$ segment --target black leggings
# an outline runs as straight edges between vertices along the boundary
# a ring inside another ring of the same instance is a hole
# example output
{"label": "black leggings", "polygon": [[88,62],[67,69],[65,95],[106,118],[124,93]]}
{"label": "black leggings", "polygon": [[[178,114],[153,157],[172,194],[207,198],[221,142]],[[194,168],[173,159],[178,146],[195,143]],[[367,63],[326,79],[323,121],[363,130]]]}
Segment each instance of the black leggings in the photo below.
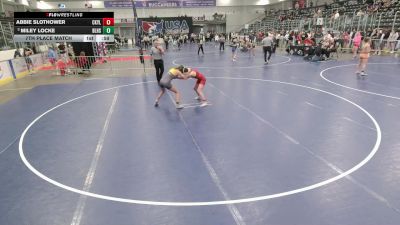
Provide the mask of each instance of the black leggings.
{"label": "black leggings", "polygon": [[331,51],[328,49],[324,49],[324,47],[321,51],[321,54],[326,56],[328,59],[330,56]]}
{"label": "black leggings", "polygon": [[219,51],[224,50],[224,44],[226,43],[221,42],[220,45],[219,50],[221,50]]}
{"label": "black leggings", "polygon": [[271,46],[265,46],[263,47],[264,57],[264,61],[267,62],[267,51],[268,53],[268,60],[270,60],[272,52],[272,50]]}
{"label": "black leggings", "polygon": [[202,43],[200,46],[199,44],[198,53],[199,55],[200,51],[201,50],[204,56],[204,51]]}
{"label": "black leggings", "polygon": [[158,83],[159,83],[162,77],[164,70],[164,64],[162,59],[158,60],[154,60],[154,64],[156,72],[156,75]]}

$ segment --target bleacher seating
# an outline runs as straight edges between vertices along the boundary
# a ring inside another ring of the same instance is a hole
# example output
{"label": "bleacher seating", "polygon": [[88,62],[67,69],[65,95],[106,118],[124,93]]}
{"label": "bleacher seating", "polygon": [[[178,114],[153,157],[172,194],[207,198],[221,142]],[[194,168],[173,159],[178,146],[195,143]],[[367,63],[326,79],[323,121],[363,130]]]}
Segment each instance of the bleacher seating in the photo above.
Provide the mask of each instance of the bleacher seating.
{"label": "bleacher seating", "polygon": [[13,40],[14,27],[13,22],[13,18],[7,17],[0,17],[0,48],[2,49],[6,49],[15,48],[15,44]]}
{"label": "bleacher seating", "polygon": [[[269,11],[263,20],[250,24],[248,32],[265,32],[273,30],[281,31],[282,30],[288,31],[293,30],[307,30],[316,25],[316,18],[323,18],[323,24],[325,28],[333,30],[364,30],[378,28],[390,28],[394,26],[396,30],[400,27],[400,1],[398,1],[388,7],[383,7],[383,5],[378,8],[373,6],[369,6],[364,3],[361,4],[356,1],[339,1],[332,4],[320,6],[311,7],[297,10],[293,9],[276,11],[271,13]],[[340,16],[337,20],[332,19],[332,15],[337,11],[339,12]],[[321,11],[319,17],[316,12],[320,9]],[[364,13],[357,14],[360,10]],[[399,12],[396,17],[395,16],[396,12]],[[246,30],[242,29],[243,33]]]}

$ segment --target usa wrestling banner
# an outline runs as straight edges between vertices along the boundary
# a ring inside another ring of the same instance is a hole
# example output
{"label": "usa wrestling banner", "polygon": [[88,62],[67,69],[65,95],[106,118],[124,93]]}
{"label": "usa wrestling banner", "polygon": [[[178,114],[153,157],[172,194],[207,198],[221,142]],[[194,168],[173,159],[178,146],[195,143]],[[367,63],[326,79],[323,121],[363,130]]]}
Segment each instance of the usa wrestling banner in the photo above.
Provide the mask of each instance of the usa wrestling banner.
{"label": "usa wrestling banner", "polygon": [[152,35],[157,34],[188,34],[193,32],[193,21],[192,17],[159,17],[155,18],[138,18],[138,27],[141,34],[148,34]]}

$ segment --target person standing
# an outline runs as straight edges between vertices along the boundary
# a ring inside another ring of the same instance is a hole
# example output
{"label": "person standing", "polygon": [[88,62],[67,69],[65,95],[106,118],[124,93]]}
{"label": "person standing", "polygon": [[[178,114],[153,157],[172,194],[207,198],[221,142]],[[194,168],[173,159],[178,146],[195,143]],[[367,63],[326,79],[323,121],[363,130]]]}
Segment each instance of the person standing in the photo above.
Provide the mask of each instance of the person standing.
{"label": "person standing", "polygon": [[33,63],[31,58],[29,57],[34,54],[33,53],[32,49],[28,48],[30,47],[25,47],[23,53],[23,55],[25,59],[28,71],[31,72],[32,69],[33,71]]}
{"label": "person standing", "polygon": [[215,34],[214,38],[215,46],[216,48],[219,42],[219,38],[220,38],[218,34]]}
{"label": "person standing", "polygon": [[219,38],[219,42],[220,44],[219,49],[220,51],[224,51],[225,41],[225,36],[223,35],[222,34]]}
{"label": "person standing", "polygon": [[359,59],[359,63],[356,74],[358,75],[361,74],[362,76],[366,76],[367,74],[365,73],[366,65],[367,65],[370,54],[371,49],[370,38],[366,37],[367,38],[364,38],[360,53]]}
{"label": "person standing", "polygon": [[148,49],[149,45],[150,38],[146,35],[143,37],[143,41],[144,43],[145,49]]}
{"label": "person standing", "polygon": [[353,50],[352,48],[353,54],[353,59],[355,59],[357,55],[358,50],[361,44],[362,36],[360,32],[358,32],[355,35],[354,39],[353,37]]}
{"label": "person standing", "polygon": [[230,45],[232,49],[231,48],[232,52],[232,58],[231,56],[232,61],[236,61],[237,57],[237,50],[239,47],[239,41],[235,38],[237,37],[233,37],[231,45]]}
{"label": "person standing", "polygon": [[52,66],[54,66],[56,62],[57,56],[57,55],[54,50],[53,47],[49,47],[48,50],[48,59]]}
{"label": "person standing", "polygon": [[144,64],[144,52],[142,46],[140,46],[139,53],[139,57],[141,64]]}
{"label": "person standing", "polygon": [[66,47],[64,43],[60,43],[57,48],[58,48],[58,54],[61,59],[66,63],[67,63],[67,51]]}
{"label": "person standing", "polygon": [[394,54],[393,53],[395,52],[395,48],[397,43],[397,39],[399,38],[399,32],[394,30],[392,30],[388,39],[388,46],[390,50],[390,53]]}
{"label": "person standing", "polygon": [[248,41],[247,41],[246,45],[249,51],[249,57],[253,57],[251,56],[255,57],[255,50],[256,46],[254,42],[251,42],[250,40]]}
{"label": "person standing", "polygon": [[155,45],[151,48],[150,53],[153,59],[156,72],[156,76],[158,83],[159,83],[163,75],[164,69],[164,64],[163,60],[164,50],[161,46],[161,43],[157,41],[155,41],[154,44]]}
{"label": "person standing", "polygon": [[204,42],[203,38],[205,37],[201,36],[199,37],[198,50],[198,56],[200,52],[200,49],[202,53],[204,56],[204,51],[203,46]]}
{"label": "person standing", "polygon": [[[264,56],[265,65],[266,64],[268,64],[271,57],[272,51],[273,40],[270,35],[269,33],[262,41]],[[267,54],[268,52],[268,56],[267,58]]]}
{"label": "person standing", "polygon": [[167,35],[164,36],[164,41],[166,49],[167,50],[168,50],[169,44],[169,39]]}

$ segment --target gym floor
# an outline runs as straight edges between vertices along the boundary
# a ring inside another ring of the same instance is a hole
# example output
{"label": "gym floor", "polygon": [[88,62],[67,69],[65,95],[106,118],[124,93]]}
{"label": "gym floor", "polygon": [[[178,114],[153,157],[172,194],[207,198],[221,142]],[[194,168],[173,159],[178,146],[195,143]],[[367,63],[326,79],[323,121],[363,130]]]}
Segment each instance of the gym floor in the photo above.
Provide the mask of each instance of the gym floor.
{"label": "gym floor", "polygon": [[155,81],[154,70],[144,75],[136,70],[114,76],[77,77],[56,77],[61,83],[36,82],[46,76],[38,74],[19,80],[27,86],[18,94],[10,94],[24,87],[2,87],[0,94],[12,95],[0,105],[0,203],[0,224],[9,225],[79,225],[226,225],[314,225],[329,224],[352,225],[398,225],[400,220],[400,119],[400,63],[397,57],[371,57],[367,70],[368,76],[360,77],[355,74],[357,60],[332,60],[324,62],[306,62],[300,56],[273,55],[270,64],[264,65],[261,49],[257,49],[256,57],[249,57],[249,53],[239,53],[238,61],[232,63],[230,47],[221,53],[211,44],[205,47],[205,56],[198,56],[196,46],[186,46],[180,51],[168,51],[165,57],[165,75],[169,68],[180,64],[198,69],[208,78],[204,92],[210,103],[208,107],[198,107],[193,89],[195,80],[174,80],[173,84],[181,91],[185,109],[176,110],[171,94],[164,95],[157,109],[153,104],[159,89]]}

